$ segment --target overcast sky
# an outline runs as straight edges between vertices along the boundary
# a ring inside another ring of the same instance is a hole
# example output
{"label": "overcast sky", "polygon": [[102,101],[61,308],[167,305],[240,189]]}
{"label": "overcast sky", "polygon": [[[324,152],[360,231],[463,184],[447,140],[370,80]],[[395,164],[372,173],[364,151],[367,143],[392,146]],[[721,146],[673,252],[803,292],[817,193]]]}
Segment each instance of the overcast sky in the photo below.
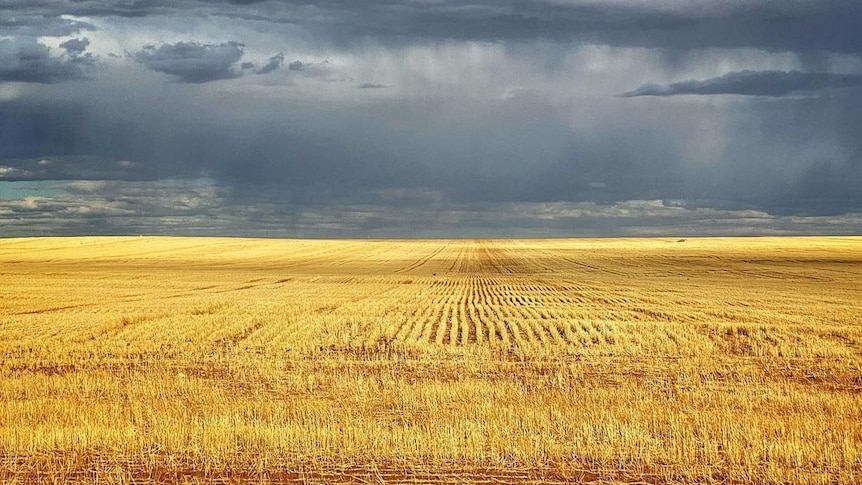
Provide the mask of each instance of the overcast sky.
{"label": "overcast sky", "polygon": [[524,236],[862,233],[862,4],[857,0],[472,0],[362,0],[0,0],[0,236],[71,234],[211,234],[296,237],[491,237]]}

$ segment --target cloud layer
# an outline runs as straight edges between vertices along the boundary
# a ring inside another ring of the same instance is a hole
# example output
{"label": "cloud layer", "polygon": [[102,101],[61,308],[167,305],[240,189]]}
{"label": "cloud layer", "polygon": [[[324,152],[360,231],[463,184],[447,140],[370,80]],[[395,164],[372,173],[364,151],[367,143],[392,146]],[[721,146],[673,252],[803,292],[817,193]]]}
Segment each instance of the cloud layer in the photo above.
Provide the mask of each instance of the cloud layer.
{"label": "cloud layer", "polygon": [[52,55],[51,49],[34,38],[28,37],[21,38],[0,39],[0,82],[43,83],[47,84],[82,79],[95,67],[95,58],[90,54],[85,53],[87,45],[87,39],[74,39],[64,42],[63,47],[65,53],[58,55]]}
{"label": "cloud layer", "polygon": [[398,212],[383,202],[387,197],[403,203],[405,194],[381,194],[378,203],[335,205],[330,203],[293,205],[275,204],[231,204],[225,189],[206,179],[179,181],[129,182],[84,181],[70,182],[22,183],[12,188],[0,186],[0,220],[6,237],[40,235],[111,234],[172,234],[268,237],[342,237],[346,234],[362,234],[372,237],[404,237],[406,230],[413,237],[506,237],[615,236],[799,234],[803,230],[820,234],[852,234],[851,228],[862,223],[862,212],[836,216],[774,216],[761,211],[687,207],[677,201],[633,200],[613,204],[575,203],[570,202],[445,205],[433,208],[408,205]]}
{"label": "cloud layer", "polygon": [[739,95],[777,97],[803,93],[811,93],[825,89],[862,86],[862,74],[819,73],[821,72],[809,73],[797,71],[748,71],[732,72],[719,77],[703,80],[692,80],[665,85],[647,84],[633,91],[621,94],[622,97],[691,95]]}
{"label": "cloud layer", "polygon": [[[320,0],[139,0],[134,2],[98,0],[9,1],[0,4],[0,193],[8,186],[2,235],[54,228],[61,232],[226,232],[232,227],[249,234],[286,228],[278,234],[339,236],[445,234],[618,234],[684,232],[738,232],[860,232],[862,188],[862,6],[852,0],[655,1],[618,0],[429,2]],[[53,192],[44,192],[38,184],[57,184]],[[184,190],[198,202],[182,201]]]}
{"label": "cloud layer", "polygon": [[135,54],[134,58],[151,70],[173,76],[181,82],[196,83],[201,83],[234,78],[240,75],[234,66],[243,55],[242,45],[235,42],[228,42],[216,45],[193,42],[178,42],[174,44],[162,44],[159,48],[149,44]]}

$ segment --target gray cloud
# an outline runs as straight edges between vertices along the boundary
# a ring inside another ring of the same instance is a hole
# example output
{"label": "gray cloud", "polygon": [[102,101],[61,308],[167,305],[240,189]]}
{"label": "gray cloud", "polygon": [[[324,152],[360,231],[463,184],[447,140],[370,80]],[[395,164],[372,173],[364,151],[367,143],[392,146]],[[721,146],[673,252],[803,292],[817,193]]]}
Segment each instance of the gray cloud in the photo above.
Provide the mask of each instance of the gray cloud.
{"label": "gray cloud", "polygon": [[379,89],[386,88],[389,86],[383,85],[385,84],[373,83],[361,83],[356,86],[359,89]]}
{"label": "gray cloud", "polygon": [[556,42],[574,41],[623,46],[670,47],[681,49],[754,47],[771,51],[821,51],[857,53],[862,51],[862,39],[858,34],[858,27],[862,22],[862,9],[855,0],[829,0],[788,2],[769,0],[718,2],[690,2],[667,0],[646,3],[621,1],[557,2],[548,1],[478,0],[466,6],[457,2],[403,2],[395,0],[374,0],[359,2],[344,0],[280,0],[276,1],[236,0],[209,1],[201,0],[140,0],[136,1],[66,0],[43,2],[13,0],[5,3],[3,8],[19,17],[54,19],[65,14],[94,17],[152,17],[184,14],[213,15],[264,23],[297,25],[314,31],[326,38],[341,44],[372,38],[402,43],[423,40],[457,40],[510,41],[540,39]]}
{"label": "gray cloud", "polygon": [[79,39],[71,39],[60,44],[60,47],[66,50],[68,54],[73,55],[79,55],[83,54],[86,50],[90,43],[89,39],[85,38]]}
{"label": "gray cloud", "polygon": [[256,74],[266,74],[274,71],[280,69],[284,62],[284,56],[282,52],[277,55],[270,57],[268,63],[262,67],[256,70]]}
{"label": "gray cloud", "polygon": [[[40,234],[167,234],[300,237],[333,237],[362,234],[377,237],[403,237],[406,229],[412,237],[603,236],[710,235],[795,234],[815,232],[823,234],[847,234],[849,228],[862,224],[862,213],[852,213],[841,216],[773,216],[757,210],[685,206],[674,201],[634,200],[608,204],[581,202],[478,204],[440,203],[432,207],[407,204],[394,211],[391,205],[392,191],[379,199],[360,204],[333,203],[292,205],[276,204],[229,204],[224,188],[204,179],[142,182],[81,181],[45,184],[20,190],[28,195],[0,191],[0,220],[6,237]],[[428,199],[428,193],[399,189],[394,191],[400,204],[415,198]]]}
{"label": "gray cloud", "polygon": [[[45,36],[50,37],[61,37],[76,34],[83,30],[96,30],[91,23],[59,17],[63,14],[62,10],[51,9],[49,13],[32,15],[26,12],[37,2],[32,2],[32,4],[26,3],[17,5],[11,4],[4,8],[11,14],[0,16],[0,34],[12,36],[31,37]],[[5,9],[0,6],[0,13]]]}
{"label": "gray cloud", "polygon": [[227,227],[226,217],[230,214],[218,207],[223,201],[220,188],[209,183],[187,181],[126,182],[84,181],[57,183],[26,189],[31,194],[19,198],[0,195],[0,222],[4,227],[4,236],[27,234],[137,234],[143,232],[148,234],[181,233],[194,235],[216,226]]}
{"label": "gray cloud", "polygon": [[[222,101],[219,94],[197,95],[175,88],[159,88],[118,104],[107,91],[104,108],[75,103],[38,105],[22,101],[0,105],[0,164],[9,168],[6,180],[146,180],[208,176],[220,182],[227,206],[260,207],[278,213],[278,206],[294,214],[309,206],[368,204],[388,204],[400,211],[411,207],[428,209],[446,203],[458,205],[555,202],[619,204],[629,200],[673,199],[699,201],[695,207],[761,211],[777,215],[832,215],[862,210],[860,157],[862,146],[854,127],[862,126],[862,106],[850,90],[832,100],[787,98],[720,108],[709,104],[677,105],[643,99],[598,99],[582,102],[580,111],[600,114],[591,121],[592,130],[573,130],[568,125],[568,105],[555,106],[527,96],[489,103],[456,98],[367,105],[343,105],[337,110],[313,110],[291,100],[242,96]],[[432,199],[389,200],[374,195],[394,192],[438,194]],[[722,139],[713,162],[699,160],[702,148]],[[148,101],[158,94],[162,100],[157,109]],[[727,124],[724,132],[713,129]]]}
{"label": "gray cloud", "polygon": [[315,25],[336,42],[345,43],[372,37],[402,43],[424,39],[441,40],[519,41],[534,39],[558,42],[575,41],[623,46],[668,47],[679,49],[756,47],[772,51],[811,51],[860,52],[862,41],[857,33],[862,17],[858,4],[852,0],[825,0],[814,2],[784,2],[769,0],[722,2],[683,2],[679,1],[635,2],[601,1],[592,2],[510,1],[481,0],[465,5],[455,2],[414,3],[389,0],[375,0],[358,3],[345,0],[310,2],[298,0],[270,2],[231,2],[233,9],[217,11],[222,15],[264,22]]}
{"label": "gray cloud", "polygon": [[151,45],[146,46],[134,55],[135,59],[151,70],[173,76],[179,81],[189,83],[203,83],[220,80],[235,78],[241,74],[235,69],[235,64],[241,59],[244,53],[242,44],[235,42],[228,42],[220,44],[205,44],[194,42],[179,42],[174,44],[163,44],[157,48]]}
{"label": "gray cloud", "polygon": [[28,11],[41,2],[26,3],[9,2],[0,7],[0,12],[9,11],[10,15],[0,15],[0,82],[20,82],[49,84],[85,78],[96,65],[96,56],[86,52],[89,42],[88,38],[70,39],[60,44],[62,52],[55,55],[41,38],[62,37],[96,29],[91,23],[61,17],[59,11],[48,14],[33,14]]}
{"label": "gray cloud", "polygon": [[[0,46],[0,81],[30,80],[30,86],[0,84],[0,178],[8,184],[75,182],[54,193],[21,197],[5,204],[3,226],[72,233],[181,231],[257,235],[261,229],[282,235],[600,235],[605,234],[859,232],[862,208],[862,93],[862,6],[851,0],[794,1],[572,0],[440,2],[317,0],[135,0],[8,0],[0,5]],[[199,202],[181,202],[183,190],[166,180],[210,179],[209,188],[188,189]],[[678,94],[739,94],[734,98],[665,97]],[[144,67],[179,82],[164,83],[159,75],[140,75]],[[105,56],[97,71],[91,51]],[[91,83],[62,83],[89,75]],[[91,19],[92,24],[66,20],[76,16]],[[98,25],[98,34],[78,35]],[[659,79],[664,85],[641,85]]]}
{"label": "gray cloud", "polygon": [[85,78],[89,70],[94,67],[96,60],[91,54],[85,54],[86,45],[74,45],[72,49],[66,48],[66,53],[59,56],[52,56],[50,48],[31,37],[16,37],[9,39],[0,39],[0,82],[55,83],[65,81]]}
{"label": "gray cloud", "polygon": [[648,84],[619,96],[624,97],[693,95],[737,95],[778,97],[801,93],[810,93],[825,89],[862,86],[862,75],[829,73],[811,73],[796,71],[747,71],[732,72],[719,77],[703,80],[692,80],[664,85]]}
{"label": "gray cloud", "polygon": [[839,163],[822,161],[806,168],[796,180],[788,193],[788,197],[773,212],[784,215],[798,214],[820,216],[833,216],[853,211],[862,206],[862,163],[855,163],[843,162]]}
{"label": "gray cloud", "polygon": [[15,13],[16,16],[36,18],[40,17],[47,18],[63,15],[83,16],[90,17],[110,16],[134,18],[173,13],[189,5],[180,0],[174,2],[162,0],[136,0],[132,1],[120,0],[52,0],[48,1],[18,0],[6,0],[0,6],[0,11]]}

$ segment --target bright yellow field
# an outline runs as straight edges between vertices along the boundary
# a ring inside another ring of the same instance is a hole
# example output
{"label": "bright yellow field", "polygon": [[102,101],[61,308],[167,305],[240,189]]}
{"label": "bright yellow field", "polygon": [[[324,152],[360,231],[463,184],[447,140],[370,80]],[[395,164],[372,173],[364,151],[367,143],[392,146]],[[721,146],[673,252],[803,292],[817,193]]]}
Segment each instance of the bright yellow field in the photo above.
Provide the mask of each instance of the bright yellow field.
{"label": "bright yellow field", "polygon": [[333,241],[115,237],[94,238],[0,239],[0,481],[7,483],[57,482],[142,483],[181,482],[467,482],[482,483],[594,481],[611,482],[862,483],[862,238],[810,238],[432,241]]}

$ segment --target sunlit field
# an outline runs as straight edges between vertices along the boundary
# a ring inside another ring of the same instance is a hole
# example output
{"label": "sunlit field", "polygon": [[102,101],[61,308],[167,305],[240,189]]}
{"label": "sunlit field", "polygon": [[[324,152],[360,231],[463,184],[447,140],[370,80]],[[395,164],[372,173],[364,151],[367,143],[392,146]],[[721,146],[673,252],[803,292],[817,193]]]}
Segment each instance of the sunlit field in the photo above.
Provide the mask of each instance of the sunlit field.
{"label": "sunlit field", "polygon": [[112,237],[0,239],[0,481],[7,483],[295,482],[300,483],[562,483],[579,481],[613,483],[862,483],[862,238],[782,238],[346,241]]}

